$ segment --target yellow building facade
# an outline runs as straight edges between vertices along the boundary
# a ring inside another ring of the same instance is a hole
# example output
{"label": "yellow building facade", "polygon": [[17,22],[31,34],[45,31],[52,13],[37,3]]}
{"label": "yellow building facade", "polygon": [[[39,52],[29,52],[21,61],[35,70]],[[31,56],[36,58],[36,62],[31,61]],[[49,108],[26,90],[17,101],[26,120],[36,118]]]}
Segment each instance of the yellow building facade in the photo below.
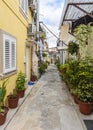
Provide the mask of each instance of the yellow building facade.
{"label": "yellow building facade", "polygon": [[27,32],[27,28],[29,23],[31,23],[32,19],[31,11],[29,7],[28,9],[28,1],[26,0],[1,0],[0,3],[0,84],[4,79],[9,78],[9,82],[7,88],[7,94],[9,94],[15,88],[16,84],[15,82],[17,77],[18,72],[22,71],[22,72],[26,73],[26,76],[29,81],[30,79],[31,61],[31,42],[28,42],[27,39],[28,39]]}

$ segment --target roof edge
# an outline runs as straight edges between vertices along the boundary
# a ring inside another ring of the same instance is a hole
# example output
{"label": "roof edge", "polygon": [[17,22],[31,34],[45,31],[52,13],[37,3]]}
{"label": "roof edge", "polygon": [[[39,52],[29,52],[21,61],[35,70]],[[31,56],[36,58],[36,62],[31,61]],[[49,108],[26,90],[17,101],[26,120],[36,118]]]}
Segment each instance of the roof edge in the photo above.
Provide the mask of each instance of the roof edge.
{"label": "roof edge", "polygon": [[67,0],[65,0],[63,9],[61,14],[61,18],[59,24],[59,29],[60,29],[62,24],[64,15],[67,7]]}

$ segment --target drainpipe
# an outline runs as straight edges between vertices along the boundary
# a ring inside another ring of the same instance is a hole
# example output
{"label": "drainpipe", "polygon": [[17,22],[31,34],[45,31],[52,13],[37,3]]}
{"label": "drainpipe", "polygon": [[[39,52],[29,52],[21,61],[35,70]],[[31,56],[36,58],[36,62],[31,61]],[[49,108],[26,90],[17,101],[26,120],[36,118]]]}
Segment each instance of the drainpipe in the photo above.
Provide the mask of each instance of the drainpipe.
{"label": "drainpipe", "polygon": [[[35,0],[37,1],[37,20],[36,27],[36,31],[39,32],[39,0]],[[39,38],[39,34],[37,34],[38,39]]]}
{"label": "drainpipe", "polygon": [[[36,28],[36,32],[39,32],[39,0],[35,0],[37,1],[37,19]],[[37,40],[38,38],[37,44],[39,45],[37,45],[39,49],[40,44],[39,39],[39,33],[37,33]],[[38,59],[39,61],[39,58]]]}
{"label": "drainpipe", "polygon": [[30,82],[31,80],[33,67],[33,41],[31,44],[31,68],[30,72],[31,70],[30,77]]}

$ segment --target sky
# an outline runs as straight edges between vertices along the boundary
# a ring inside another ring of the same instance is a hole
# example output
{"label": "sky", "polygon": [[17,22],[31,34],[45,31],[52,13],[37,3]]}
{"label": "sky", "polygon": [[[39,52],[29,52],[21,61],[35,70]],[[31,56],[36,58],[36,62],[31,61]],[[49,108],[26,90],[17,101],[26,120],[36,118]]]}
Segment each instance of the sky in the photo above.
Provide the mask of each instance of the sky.
{"label": "sky", "polygon": [[[64,4],[64,1],[66,0],[39,0],[40,2],[40,13],[39,15],[40,21],[44,21],[43,22],[52,32],[58,36],[59,34],[59,25],[60,21],[63,8]],[[50,34],[48,30],[46,30],[47,37],[47,41],[49,46],[49,48],[54,47],[56,46],[56,42],[57,40],[51,33]]]}

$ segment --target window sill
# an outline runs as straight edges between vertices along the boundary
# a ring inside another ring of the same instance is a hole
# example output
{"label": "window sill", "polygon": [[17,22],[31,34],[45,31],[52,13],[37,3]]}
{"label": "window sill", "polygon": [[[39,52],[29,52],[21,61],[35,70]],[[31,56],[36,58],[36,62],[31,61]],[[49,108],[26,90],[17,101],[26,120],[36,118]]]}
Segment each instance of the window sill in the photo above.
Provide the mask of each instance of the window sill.
{"label": "window sill", "polygon": [[13,75],[17,74],[17,70],[9,73],[3,74],[1,77],[0,75],[0,79],[3,79],[8,78]]}

